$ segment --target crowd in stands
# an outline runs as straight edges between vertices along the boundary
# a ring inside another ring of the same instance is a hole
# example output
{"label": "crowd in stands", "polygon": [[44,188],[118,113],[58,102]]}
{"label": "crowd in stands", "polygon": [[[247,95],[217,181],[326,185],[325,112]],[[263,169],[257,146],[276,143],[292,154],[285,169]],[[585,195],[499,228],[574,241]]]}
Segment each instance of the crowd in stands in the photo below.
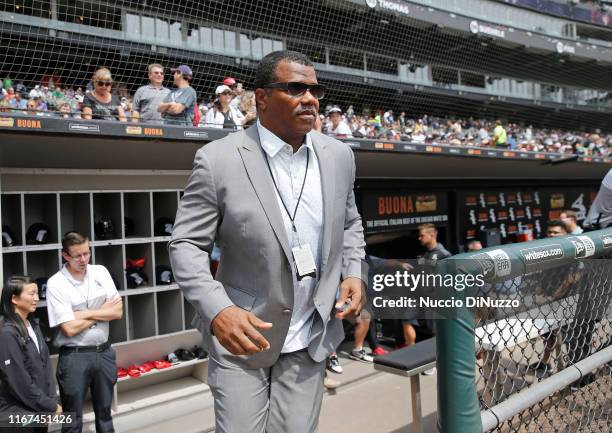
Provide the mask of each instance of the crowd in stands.
{"label": "crowd in stands", "polygon": [[[246,89],[234,77],[225,77],[215,89],[214,97],[198,101],[197,92],[190,85],[194,72],[185,64],[172,69],[172,89],[164,86],[165,71],[163,65],[151,64],[148,69],[149,84],[139,88],[133,96],[129,94],[127,85],[113,81],[111,71],[106,68],[99,68],[85,88],[62,87],[62,80],[56,72],[42,77],[41,82],[30,89],[21,80],[15,83],[9,78],[4,79],[0,91],[0,112],[33,116],[116,120],[126,122],[141,122],[187,126],[238,129],[252,125],[256,121],[255,92]],[[596,131],[591,133],[542,128],[496,120],[469,118],[443,118],[426,115],[415,117],[403,112],[397,114],[390,110],[376,110],[369,112],[357,113],[351,104],[344,111],[334,104],[320,107],[323,132],[342,138],[365,138],[394,141],[408,141],[417,143],[504,148],[521,151],[534,151],[606,157],[612,155],[612,135]]]}
{"label": "crowd in stands", "polygon": [[442,118],[425,115],[418,118],[409,117],[404,111],[397,115],[391,110],[374,112],[368,115],[358,115],[350,105],[344,114],[338,106],[326,106],[327,117],[322,115],[323,127],[326,133],[340,137],[370,138],[394,141],[406,141],[429,144],[506,148],[514,150],[577,154],[583,156],[612,156],[612,134],[603,134],[599,131],[592,133],[564,131],[557,129],[536,128],[512,123],[505,124],[499,120]]}

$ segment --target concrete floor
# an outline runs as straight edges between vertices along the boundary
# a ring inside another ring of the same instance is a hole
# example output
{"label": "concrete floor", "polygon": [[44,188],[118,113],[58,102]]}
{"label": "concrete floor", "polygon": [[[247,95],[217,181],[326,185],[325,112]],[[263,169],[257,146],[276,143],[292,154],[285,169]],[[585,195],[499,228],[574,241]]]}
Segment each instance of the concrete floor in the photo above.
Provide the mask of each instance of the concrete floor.
{"label": "concrete floor", "polygon": [[[375,371],[373,365],[341,358],[341,363],[344,368],[344,373],[340,375],[330,373],[334,379],[341,381],[341,386],[334,392],[329,392],[325,395],[320,420],[319,433],[414,433],[411,424],[410,379]],[[131,420],[124,419],[116,426],[118,432],[135,433],[200,433],[214,431],[214,416],[210,394],[206,394],[195,400],[196,405],[191,412],[174,418],[170,414],[178,412],[179,406],[173,408],[168,406],[155,408],[156,414],[165,413],[165,419],[152,425],[144,425],[147,417],[146,412],[132,415]],[[424,433],[436,433],[436,375],[433,376],[421,376],[421,384]],[[195,401],[175,402],[184,409]]]}

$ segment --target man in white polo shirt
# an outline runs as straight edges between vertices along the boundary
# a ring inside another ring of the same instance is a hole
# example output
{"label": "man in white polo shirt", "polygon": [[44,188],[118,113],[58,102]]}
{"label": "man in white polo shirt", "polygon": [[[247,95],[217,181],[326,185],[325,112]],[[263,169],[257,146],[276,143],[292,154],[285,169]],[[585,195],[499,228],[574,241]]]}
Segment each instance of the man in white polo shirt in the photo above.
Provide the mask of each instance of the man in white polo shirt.
{"label": "man in white polo shirt", "polygon": [[59,359],[57,369],[57,376],[62,403],[65,412],[75,412],[75,420],[72,424],[62,426],[62,433],[80,433],[82,429],[82,419],[83,405],[88,388],[90,389],[95,416],[96,433],[114,433],[111,412],[111,405],[114,385],[117,379],[115,353],[108,342],[110,321],[121,319],[123,312],[122,300],[108,271],[103,265],[89,265],[90,251],[88,238],[76,232],[69,232],[62,238],[62,255],[66,262],[62,269],[50,278],[47,283],[47,305],[50,327],[60,327],[55,342],[59,350]]}

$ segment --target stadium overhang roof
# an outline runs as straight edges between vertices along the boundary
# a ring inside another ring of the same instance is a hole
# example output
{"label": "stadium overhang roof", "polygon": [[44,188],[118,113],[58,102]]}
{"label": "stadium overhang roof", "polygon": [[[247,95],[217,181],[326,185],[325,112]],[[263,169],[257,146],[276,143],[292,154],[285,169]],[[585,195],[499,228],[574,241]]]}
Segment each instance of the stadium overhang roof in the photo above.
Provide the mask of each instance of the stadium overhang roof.
{"label": "stadium overhang roof", "polygon": [[[469,17],[425,6],[404,1],[387,1],[383,3],[374,1],[358,0],[347,0],[357,5],[364,6],[368,3],[376,4],[375,9],[380,12],[396,15],[400,18],[410,18],[437,25],[439,29],[453,30],[466,36],[470,35],[492,41],[500,46],[515,47],[524,47],[529,50],[566,55],[578,59],[592,60],[612,63],[612,48],[579,42],[569,39],[565,39],[505,26],[498,23],[487,22]],[[380,5],[392,3],[407,5],[401,12],[391,7],[384,8]]]}

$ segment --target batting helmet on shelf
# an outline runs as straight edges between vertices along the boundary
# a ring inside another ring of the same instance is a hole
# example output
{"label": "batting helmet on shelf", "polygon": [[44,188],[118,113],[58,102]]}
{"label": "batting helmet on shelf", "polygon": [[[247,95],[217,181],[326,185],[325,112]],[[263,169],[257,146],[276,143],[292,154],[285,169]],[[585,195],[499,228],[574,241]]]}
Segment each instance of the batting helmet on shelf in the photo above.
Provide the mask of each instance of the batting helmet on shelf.
{"label": "batting helmet on shelf", "polygon": [[115,227],[112,219],[103,215],[102,217],[96,217],[94,223],[94,229],[95,235],[97,240],[104,240],[111,239],[115,238]]}
{"label": "batting helmet on shelf", "polygon": [[132,289],[144,285],[148,282],[148,278],[146,274],[140,269],[134,268],[127,268],[126,271],[126,276],[127,284],[128,288]]}
{"label": "batting helmet on shelf", "polygon": [[14,246],[17,242],[18,241],[14,233],[10,227],[6,225],[2,224],[2,247],[9,247]]}
{"label": "batting helmet on shelf", "polygon": [[37,284],[38,288],[38,294],[40,299],[46,299],[47,281],[48,280],[46,277],[36,278],[35,283]]}
{"label": "batting helmet on shelf", "polygon": [[172,232],[174,223],[172,219],[165,217],[161,217],[156,220],[154,230],[155,236],[170,236]]}
{"label": "batting helmet on shelf", "polygon": [[157,284],[164,285],[170,285],[173,281],[173,275],[172,270],[169,266],[163,265],[156,265],[156,278]]}
{"label": "batting helmet on shelf", "polygon": [[31,225],[28,229],[26,233],[26,240],[27,244],[44,244],[48,242],[50,237],[51,231],[50,227],[46,224],[38,222]]}

